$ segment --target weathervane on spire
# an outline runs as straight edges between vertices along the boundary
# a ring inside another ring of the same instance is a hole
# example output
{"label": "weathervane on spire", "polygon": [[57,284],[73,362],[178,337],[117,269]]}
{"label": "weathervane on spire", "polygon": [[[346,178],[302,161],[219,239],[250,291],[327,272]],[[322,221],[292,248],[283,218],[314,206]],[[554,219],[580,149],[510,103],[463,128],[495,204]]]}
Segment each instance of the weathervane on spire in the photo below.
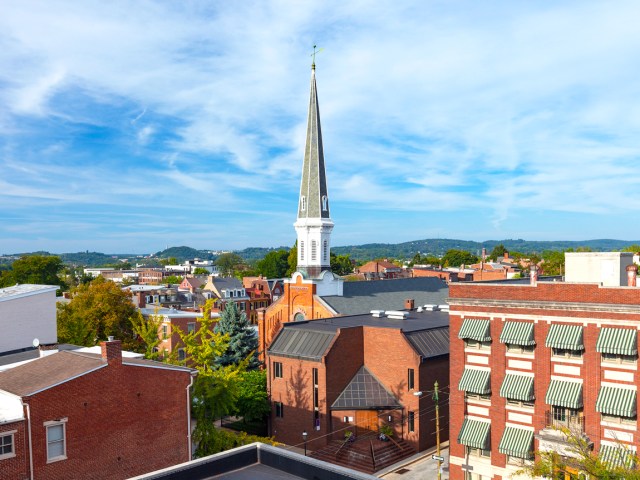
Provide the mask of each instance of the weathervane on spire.
{"label": "weathervane on spire", "polygon": [[316,54],[322,51],[324,49],[322,48],[317,49],[317,45],[314,45],[313,48],[313,53],[309,56],[312,56],[312,69],[315,69],[315,58]]}

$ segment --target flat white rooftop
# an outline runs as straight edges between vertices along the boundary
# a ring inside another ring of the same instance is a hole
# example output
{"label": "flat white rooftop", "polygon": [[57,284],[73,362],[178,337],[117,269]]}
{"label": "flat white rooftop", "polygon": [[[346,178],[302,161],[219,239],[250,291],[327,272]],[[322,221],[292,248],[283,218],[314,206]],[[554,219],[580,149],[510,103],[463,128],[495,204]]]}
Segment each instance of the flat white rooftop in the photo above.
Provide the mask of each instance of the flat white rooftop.
{"label": "flat white rooftop", "polygon": [[11,287],[0,288],[0,301],[12,300],[17,298],[53,291],[55,291],[60,287],[53,285],[23,284],[19,284]]}

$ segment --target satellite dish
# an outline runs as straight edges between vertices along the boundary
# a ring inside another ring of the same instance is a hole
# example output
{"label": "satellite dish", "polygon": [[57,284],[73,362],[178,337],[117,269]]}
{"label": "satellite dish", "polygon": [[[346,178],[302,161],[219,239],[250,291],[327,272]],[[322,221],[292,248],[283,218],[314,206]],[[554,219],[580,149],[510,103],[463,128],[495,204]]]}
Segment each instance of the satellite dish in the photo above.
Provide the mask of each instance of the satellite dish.
{"label": "satellite dish", "polygon": [[34,338],[33,342],[32,343],[34,348],[37,348],[40,344],[40,342],[38,338]]}

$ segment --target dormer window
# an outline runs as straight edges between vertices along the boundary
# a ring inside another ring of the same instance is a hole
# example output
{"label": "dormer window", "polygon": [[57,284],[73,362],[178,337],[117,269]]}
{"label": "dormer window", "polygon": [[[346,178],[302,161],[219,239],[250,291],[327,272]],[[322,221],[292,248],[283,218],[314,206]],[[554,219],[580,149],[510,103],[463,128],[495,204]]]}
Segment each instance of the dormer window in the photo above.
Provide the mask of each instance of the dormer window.
{"label": "dormer window", "polygon": [[328,199],[326,195],[325,195],[323,196],[322,197],[322,211],[326,212],[328,209]]}
{"label": "dormer window", "polygon": [[305,196],[301,196],[300,201],[300,208],[302,212],[306,211],[306,198]]}

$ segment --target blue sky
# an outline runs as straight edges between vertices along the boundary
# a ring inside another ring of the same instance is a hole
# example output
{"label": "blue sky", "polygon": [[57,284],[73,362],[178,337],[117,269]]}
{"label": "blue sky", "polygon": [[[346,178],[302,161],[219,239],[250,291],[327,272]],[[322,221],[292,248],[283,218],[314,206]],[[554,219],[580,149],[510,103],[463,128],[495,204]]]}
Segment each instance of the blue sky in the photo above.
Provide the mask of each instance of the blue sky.
{"label": "blue sky", "polygon": [[317,56],[317,76],[335,245],[406,241],[434,237],[478,240],[514,238],[537,240],[611,238],[637,240],[640,205],[640,56],[640,5],[637,1],[493,2],[462,1],[184,2],[20,1],[0,4],[0,254],[39,250],[144,253],[178,245],[217,249],[292,245],[308,100],[311,49],[315,42],[325,49]]}

